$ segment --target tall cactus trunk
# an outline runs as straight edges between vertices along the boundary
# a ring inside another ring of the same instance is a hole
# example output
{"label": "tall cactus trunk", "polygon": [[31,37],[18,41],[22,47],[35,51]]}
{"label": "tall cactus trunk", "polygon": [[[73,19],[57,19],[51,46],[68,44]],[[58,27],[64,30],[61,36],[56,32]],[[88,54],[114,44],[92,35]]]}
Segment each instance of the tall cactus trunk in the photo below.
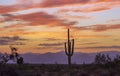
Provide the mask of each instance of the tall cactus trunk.
{"label": "tall cactus trunk", "polygon": [[[70,37],[69,28],[67,32],[68,32],[68,43],[67,41],[68,45],[68,52],[70,52],[70,45],[71,47],[70,41]],[[69,64],[69,61],[68,62]]]}
{"label": "tall cactus trunk", "polygon": [[69,28],[67,34],[68,32],[68,42],[66,43],[65,41],[65,53],[68,57],[68,64],[70,68],[71,66],[71,58],[74,52],[74,40],[73,38],[71,42],[70,39],[70,35]]}
{"label": "tall cactus trunk", "polygon": [[70,68],[71,66],[71,56],[68,56],[68,62]]}

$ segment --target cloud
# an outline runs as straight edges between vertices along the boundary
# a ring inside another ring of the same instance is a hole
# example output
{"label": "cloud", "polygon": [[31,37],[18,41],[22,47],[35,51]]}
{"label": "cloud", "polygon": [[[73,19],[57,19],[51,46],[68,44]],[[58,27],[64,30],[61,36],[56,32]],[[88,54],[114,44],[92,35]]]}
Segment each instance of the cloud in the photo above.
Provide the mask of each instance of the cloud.
{"label": "cloud", "polygon": [[118,0],[113,0],[115,1],[111,0],[45,0],[39,4],[41,4],[41,7],[56,7],[68,5],[81,5],[79,4],[83,5],[88,4],[92,4],[95,3],[93,4],[100,3],[114,3],[112,4],[117,3],[118,5],[120,1]]}
{"label": "cloud", "polygon": [[16,0],[0,0],[0,5],[12,5],[16,4]]}
{"label": "cloud", "polygon": [[12,42],[12,44],[23,45],[25,43],[19,42],[16,41],[24,41],[28,39],[20,38],[19,36],[15,36],[11,37],[5,36],[7,37],[0,37],[0,45],[10,45]]}
{"label": "cloud", "polygon": [[120,24],[117,24],[113,25],[95,25],[93,28],[93,30],[99,32],[100,31],[104,31],[114,29],[120,29]]}
{"label": "cloud", "polygon": [[62,13],[71,12],[80,12],[84,13],[97,12],[108,10],[112,8],[113,7],[108,7],[108,5],[101,6],[95,5],[97,6],[92,6],[91,8],[90,5],[88,9],[88,7],[86,8],[74,9],[62,9],[57,12],[64,12]]}
{"label": "cloud", "polygon": [[12,42],[14,43],[10,43],[10,45],[27,45],[25,43],[21,42]]}
{"label": "cloud", "polygon": [[44,44],[39,44],[39,46],[45,46],[43,47],[52,46],[60,46],[64,44],[62,43],[50,43],[52,44],[48,43],[42,43]]}
{"label": "cloud", "polygon": [[118,48],[119,50],[120,46],[97,46],[95,47],[90,47],[80,48],[83,49],[99,49],[112,48]]}
{"label": "cloud", "polygon": [[116,39],[118,38],[112,40],[116,41],[120,41],[120,39]]}
{"label": "cloud", "polygon": [[101,0],[100,2],[98,1],[97,1],[94,3],[89,3],[82,5],[83,6],[77,5],[77,4],[72,7],[68,8],[70,7],[67,8],[67,7],[59,10],[58,12],[62,13],[73,12],[84,13],[88,13],[99,12],[109,10],[113,8],[118,7],[120,6],[119,3],[120,5],[120,1],[115,0],[117,1],[105,1]]}
{"label": "cloud", "polygon": [[112,36],[110,35],[77,35],[77,37],[90,38],[110,38]]}
{"label": "cloud", "polygon": [[[8,29],[6,28],[10,29],[13,28],[11,29],[15,28],[17,29],[18,28],[22,28],[26,26],[24,25],[16,24],[16,25],[4,26],[5,29]],[[20,31],[26,31],[24,30],[20,29],[22,30]]]}
{"label": "cloud", "polygon": [[49,41],[56,41],[65,40],[63,39],[52,38],[45,38],[42,40]]}
{"label": "cloud", "polygon": [[77,27],[73,27],[74,29],[79,30],[92,30],[98,32],[100,32],[113,29],[120,29],[120,24],[115,24],[113,25],[95,25],[87,26]]}
{"label": "cloud", "polygon": [[45,26],[43,25],[50,27],[60,26],[63,27],[69,27],[73,25],[77,24],[77,21],[68,21],[65,19],[61,19],[54,15],[49,14],[44,12],[35,12],[37,13],[33,13],[20,15],[5,14],[1,14],[1,16],[4,18],[1,20],[0,21],[2,23],[8,22],[7,23],[4,27],[5,28],[9,28],[7,29],[12,28],[22,28],[26,26]]}
{"label": "cloud", "polygon": [[61,6],[73,4],[84,4],[90,2],[90,0],[44,0],[41,4],[42,7],[52,7]]}
{"label": "cloud", "polygon": [[0,28],[0,31],[4,31],[4,29],[2,28]]}
{"label": "cloud", "polygon": [[31,9],[29,8],[34,8],[34,6],[25,4],[17,4],[13,5],[9,5],[5,6],[7,5],[4,6],[0,5],[0,10],[3,10],[1,11],[0,12],[0,14],[11,13],[9,12],[14,12],[22,10]]}
{"label": "cloud", "polygon": [[3,16],[10,17],[14,15],[10,14],[1,14],[1,16]]}
{"label": "cloud", "polygon": [[0,5],[0,11],[1,9],[0,14],[10,13],[11,12],[15,12],[19,10],[24,10],[29,8],[31,8],[26,6],[20,5],[15,5],[3,6]]}
{"label": "cloud", "polygon": [[[16,24],[18,23],[18,20],[17,20],[13,18],[15,16],[12,14],[0,14],[0,23],[8,22],[12,22],[12,24]],[[15,23],[13,23],[13,22],[14,22]]]}
{"label": "cloud", "polygon": [[[43,8],[47,7],[51,8],[58,7],[58,6],[62,7],[66,5],[70,5],[68,6],[73,5],[80,5],[80,4],[84,5],[88,4],[88,5],[92,4],[96,4],[96,6],[92,6],[94,7],[89,9],[86,8],[84,11],[84,12],[93,11],[97,11],[106,10],[113,7],[114,6],[118,6],[120,3],[120,1],[118,0],[113,0],[115,1],[111,0],[15,0],[16,2],[16,4],[10,5],[3,5],[5,6],[1,5],[0,6],[0,10],[3,10],[1,11],[0,12],[1,14],[13,12],[25,10],[33,8]],[[99,6],[101,5],[104,4],[104,6]],[[99,2],[100,5],[97,5]],[[80,10],[75,10],[78,11],[82,11]]]}
{"label": "cloud", "polygon": [[73,21],[69,22],[66,20],[60,19],[56,16],[52,15],[47,14],[49,13],[41,12],[36,12],[38,13],[34,13],[22,15],[15,16],[11,18],[11,20],[15,20],[16,18],[16,20],[27,21],[25,22],[29,24],[27,25],[36,26],[42,25],[53,26],[51,27],[56,26],[68,26],[76,24],[78,22]]}
{"label": "cloud", "polygon": [[[11,0],[8,0],[8,1],[2,0],[2,2],[0,2],[0,10],[2,10],[2,11],[0,11],[1,14],[4,14],[4,13],[9,13],[9,12],[16,12],[16,11],[20,11],[20,10],[26,10],[26,9],[35,8],[36,6],[41,5],[39,4],[42,0],[12,0],[12,1]],[[2,2],[4,2],[4,4]],[[13,3],[12,2],[13,2]],[[12,3],[12,4],[11,3]]]}
{"label": "cloud", "polygon": [[0,6],[0,10],[3,10],[1,11],[0,11],[1,15],[3,13],[9,12],[14,10],[14,7],[2,6]]}
{"label": "cloud", "polygon": [[88,43],[83,43],[78,45],[87,45],[98,44],[98,42],[90,42]]}
{"label": "cloud", "polygon": [[[82,27],[73,26],[77,24],[77,21],[71,21],[71,22],[64,19],[61,19],[56,16],[48,14],[49,13],[41,12],[36,12],[38,13],[34,13],[21,15],[14,16],[9,14],[4,14],[3,16],[7,17],[8,20],[10,17],[10,20],[15,20],[24,21],[23,24],[20,22],[22,24],[18,24],[10,26],[3,26],[6,28],[18,28],[22,27],[20,28],[27,26],[43,26],[54,27],[61,26],[59,27],[64,27],[65,29],[69,27],[70,27],[76,30],[92,30],[98,32],[100,32],[113,29],[120,29],[120,24],[111,24],[113,25],[107,24],[94,25],[88,26],[80,26]],[[21,32],[23,33],[24,32],[20,31]],[[81,19],[81,16],[80,17]]]}
{"label": "cloud", "polygon": [[[16,36],[16,35],[35,35],[35,34],[38,34],[39,32],[35,32],[35,31],[28,31],[29,29],[20,29],[18,28],[18,29],[14,29],[14,28],[12,29],[12,30],[9,30],[9,33],[6,34],[11,36]],[[14,29],[14,30],[13,29]]]}
{"label": "cloud", "polygon": [[[16,4],[17,5],[5,6],[0,6],[0,10],[5,13],[5,14],[2,14],[3,18],[0,18],[0,22],[6,22],[10,21],[13,26],[5,26],[5,28],[18,28],[26,26],[42,26],[40,25],[44,26],[44,25],[49,27],[49,26],[51,27],[56,26],[60,26],[68,28],[69,27],[73,27],[74,29],[85,30],[93,30],[98,32],[107,30],[112,29],[119,29],[119,24],[117,25],[97,25],[81,27],[77,27],[73,26],[75,25],[79,22],[75,21],[68,21],[68,20],[64,18],[65,19],[61,18],[60,20],[59,16],[52,15],[44,12],[40,12],[32,13],[28,14],[18,15],[7,14],[6,15],[5,10],[7,12],[11,12],[11,11],[13,12],[19,10],[27,9],[29,8],[33,8],[37,7],[40,2],[41,6],[39,5],[40,9],[42,7],[40,6],[47,7],[53,7],[66,5],[75,4],[79,4],[81,3],[86,5],[87,4],[92,1],[90,0],[43,0],[43,2],[41,1],[37,3],[32,0],[30,0],[30,4],[28,0],[24,2],[26,3],[24,4],[23,5],[24,1],[25,0],[20,0],[20,3]],[[113,0],[104,0],[98,1],[100,0],[96,0],[92,2],[102,3],[103,2],[103,4],[104,5],[100,5],[100,3],[97,7],[97,3],[94,7],[92,6],[88,8],[88,7],[84,9],[84,8],[80,9],[76,8],[78,9],[64,9],[60,11],[67,12],[71,11],[80,12],[93,12],[107,10],[111,8],[112,8],[112,6],[116,4],[120,2],[119,0],[111,1]],[[88,17],[82,16],[68,16],[70,17],[69,19],[77,18],[82,19],[88,19]],[[21,22],[24,21],[23,24],[19,24],[19,25],[15,23],[15,25],[12,23],[17,21],[16,20],[20,20]],[[109,4],[105,3],[104,2],[113,2],[111,3]],[[113,3],[113,5],[111,4]],[[34,5],[31,5],[32,4]]]}

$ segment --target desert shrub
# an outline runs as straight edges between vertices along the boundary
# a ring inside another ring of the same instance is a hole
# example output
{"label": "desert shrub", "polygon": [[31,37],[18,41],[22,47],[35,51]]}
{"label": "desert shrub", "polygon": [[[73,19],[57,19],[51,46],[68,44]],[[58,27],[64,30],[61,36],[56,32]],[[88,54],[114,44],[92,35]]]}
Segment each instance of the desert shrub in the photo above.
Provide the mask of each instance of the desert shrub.
{"label": "desert shrub", "polygon": [[120,63],[120,56],[118,55],[116,55],[116,56],[114,59],[110,58],[111,57],[107,54],[100,54],[100,53],[96,55],[94,61],[95,64],[101,64],[106,66],[107,67],[114,67],[119,65]]}

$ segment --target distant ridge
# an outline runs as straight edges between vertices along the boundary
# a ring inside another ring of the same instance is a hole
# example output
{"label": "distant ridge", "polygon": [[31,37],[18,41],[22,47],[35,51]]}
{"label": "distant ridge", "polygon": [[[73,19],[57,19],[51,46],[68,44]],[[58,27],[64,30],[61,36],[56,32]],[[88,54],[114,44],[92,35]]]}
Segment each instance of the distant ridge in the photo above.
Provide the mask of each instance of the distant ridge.
{"label": "distant ridge", "polygon": [[[52,53],[50,52],[42,54],[36,53],[32,53],[30,52],[22,54],[21,55],[24,59],[25,63],[36,64],[56,64],[54,63],[63,64],[67,64],[67,56],[66,56],[64,51],[59,51],[61,52]],[[109,54],[111,58],[113,58],[117,55],[120,55],[120,51],[102,51],[104,52],[92,53],[87,53],[79,52],[75,52],[72,58],[72,63],[80,64],[87,63],[85,64],[89,63],[92,63],[94,61],[95,55],[99,53],[104,54]],[[2,54],[3,53],[0,53],[0,57]]]}
{"label": "distant ridge", "polygon": [[[50,52],[42,54],[34,53],[28,53],[22,54],[22,56],[24,59],[25,63],[36,64],[56,64],[54,63],[63,64],[67,64],[67,57],[64,52],[65,51],[59,51],[61,52],[53,53]],[[72,63],[80,64],[84,63],[88,64],[86,63],[92,63],[94,61],[95,55],[98,53],[87,53],[75,52],[72,58]],[[97,52],[100,53],[105,54],[109,54],[111,58],[113,58],[117,55],[120,55],[120,52],[118,51],[106,51],[104,52]]]}

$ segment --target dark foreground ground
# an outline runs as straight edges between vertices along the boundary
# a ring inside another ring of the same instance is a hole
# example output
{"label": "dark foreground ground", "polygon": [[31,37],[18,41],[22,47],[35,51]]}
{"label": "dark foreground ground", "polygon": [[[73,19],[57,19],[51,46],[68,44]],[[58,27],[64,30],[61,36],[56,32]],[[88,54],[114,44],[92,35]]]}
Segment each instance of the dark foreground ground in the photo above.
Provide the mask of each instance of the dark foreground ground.
{"label": "dark foreground ground", "polygon": [[52,64],[31,64],[15,65],[10,64],[5,65],[1,64],[3,65],[0,65],[0,76],[120,76],[120,65],[113,65],[115,66],[111,65],[113,66],[99,65],[91,64],[87,65],[85,64],[81,65],[77,65],[75,64],[71,66],[73,67],[69,68],[68,69],[68,65]]}

